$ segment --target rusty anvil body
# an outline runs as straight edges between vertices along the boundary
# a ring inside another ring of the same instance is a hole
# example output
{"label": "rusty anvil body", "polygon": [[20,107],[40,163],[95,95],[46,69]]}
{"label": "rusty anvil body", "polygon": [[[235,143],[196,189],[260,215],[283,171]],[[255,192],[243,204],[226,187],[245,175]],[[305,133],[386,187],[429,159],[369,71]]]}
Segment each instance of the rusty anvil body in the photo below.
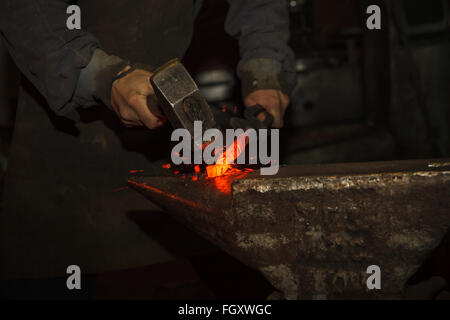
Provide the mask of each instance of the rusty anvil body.
{"label": "rusty anvil body", "polygon": [[[193,181],[176,177],[135,177],[129,180],[129,184],[187,226],[246,264],[258,270],[288,299],[329,299],[352,298],[386,299],[401,298],[405,283],[418,269],[441,241],[450,228],[450,160],[425,160],[282,167],[276,176],[261,176],[256,172],[242,179],[222,181],[223,177]],[[368,290],[366,283],[368,276],[366,269],[372,265],[379,265],[382,271],[382,290]],[[230,183],[230,193],[224,193],[217,188],[218,183]]]}

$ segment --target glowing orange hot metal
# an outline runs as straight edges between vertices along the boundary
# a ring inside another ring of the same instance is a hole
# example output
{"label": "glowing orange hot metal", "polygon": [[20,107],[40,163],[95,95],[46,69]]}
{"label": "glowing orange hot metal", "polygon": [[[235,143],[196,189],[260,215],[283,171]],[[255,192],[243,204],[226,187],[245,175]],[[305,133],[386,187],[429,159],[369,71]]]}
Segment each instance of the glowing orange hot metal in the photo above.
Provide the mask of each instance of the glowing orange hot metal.
{"label": "glowing orange hot metal", "polygon": [[237,168],[231,167],[226,173],[226,174],[214,177],[209,179],[214,183],[214,186],[221,192],[227,194],[231,194],[231,186],[234,181],[238,179],[242,179],[250,173],[254,171],[254,169],[248,168],[242,170]]}
{"label": "glowing orange hot metal", "polygon": [[[243,169],[236,167],[235,161],[245,150],[248,143],[248,132],[245,132],[240,136],[225,150],[216,150],[216,153],[219,153],[217,160],[215,164],[206,166],[206,176],[217,189],[221,192],[227,194],[231,194],[231,186],[234,180],[243,178],[255,169],[247,168]],[[195,175],[190,178],[193,181],[200,181],[201,177],[201,167],[195,164],[194,169]],[[180,171],[176,170],[173,173],[183,179],[187,177],[184,175],[180,175]],[[167,165],[163,165],[163,168],[172,168],[169,164]],[[209,143],[205,143],[202,149],[208,144]]]}
{"label": "glowing orange hot metal", "polygon": [[208,177],[212,178],[225,175],[233,166],[235,161],[241,154],[245,149],[245,148],[248,143],[248,136],[247,132],[245,132],[235,140],[233,144],[224,151],[220,153],[217,160],[215,165],[211,165],[206,167]]}

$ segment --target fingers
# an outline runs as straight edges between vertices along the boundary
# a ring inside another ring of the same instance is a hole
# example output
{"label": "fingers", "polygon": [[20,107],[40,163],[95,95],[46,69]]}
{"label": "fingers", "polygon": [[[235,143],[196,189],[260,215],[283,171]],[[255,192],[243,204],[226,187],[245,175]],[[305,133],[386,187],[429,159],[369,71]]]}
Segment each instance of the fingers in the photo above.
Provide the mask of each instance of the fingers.
{"label": "fingers", "polygon": [[280,103],[281,120],[283,120],[288,106],[290,102],[290,98],[285,94],[280,91],[277,91],[278,96]]}
{"label": "fingers", "polygon": [[122,96],[117,88],[113,87],[111,94],[111,104],[113,109],[121,121],[128,127],[132,126],[136,126],[143,125],[141,124],[138,117],[134,110],[128,106],[126,99]]}
{"label": "fingers", "polygon": [[273,116],[274,120],[272,126],[272,127],[277,128],[282,128],[284,124],[282,115],[281,106],[279,100],[274,97],[271,100],[267,101],[267,104],[265,108],[269,114],[270,113]]}
{"label": "fingers", "polygon": [[257,115],[257,119],[262,122],[265,121],[265,120],[267,116],[265,113],[260,113]]}
{"label": "fingers", "polygon": [[157,104],[157,99],[148,98],[154,96],[154,92],[149,80],[152,74],[147,71],[138,69],[134,71],[122,78],[115,81],[113,84],[111,91],[111,102],[113,109],[116,113],[121,121],[128,127],[133,126],[145,126],[150,129],[154,129],[163,125],[163,121],[150,112],[147,102]]}
{"label": "fingers", "polygon": [[146,127],[150,129],[154,129],[163,125],[162,121],[150,112],[149,108],[147,105],[147,96],[141,95],[135,95],[129,101],[130,105],[133,109],[137,115],[139,119]]}
{"label": "fingers", "polygon": [[[247,107],[258,104],[262,106],[265,110],[273,116],[274,120],[272,127],[279,128],[283,127],[283,120],[286,109],[289,103],[289,97],[277,90],[257,90],[249,95],[244,101],[244,102]],[[264,121],[266,116],[263,112],[257,116],[258,120]]]}

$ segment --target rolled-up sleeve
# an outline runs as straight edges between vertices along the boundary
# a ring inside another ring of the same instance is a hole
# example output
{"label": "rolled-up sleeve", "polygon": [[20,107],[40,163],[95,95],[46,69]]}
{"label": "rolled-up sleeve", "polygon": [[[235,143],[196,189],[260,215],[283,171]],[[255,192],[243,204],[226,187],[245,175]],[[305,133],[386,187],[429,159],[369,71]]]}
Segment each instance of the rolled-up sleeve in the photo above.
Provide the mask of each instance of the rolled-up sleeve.
{"label": "rolled-up sleeve", "polygon": [[50,107],[58,114],[63,116],[73,112],[73,105],[68,103],[71,99],[76,89],[80,71],[88,65],[95,50],[99,45],[97,39],[88,32],[81,30],[69,30],[66,25],[66,21],[69,16],[66,12],[68,6],[71,1],[65,0],[1,0],[0,5],[0,29],[1,35],[13,59],[23,74],[29,79],[45,98]]}
{"label": "rolled-up sleeve", "polygon": [[283,0],[228,0],[230,7],[224,29],[231,35],[239,40],[239,44],[241,60],[238,66],[238,74],[241,79],[243,94],[245,96],[253,91],[261,89],[279,89],[289,95],[295,85],[295,60],[293,51],[288,44],[290,35],[289,28],[289,17],[287,3]]}

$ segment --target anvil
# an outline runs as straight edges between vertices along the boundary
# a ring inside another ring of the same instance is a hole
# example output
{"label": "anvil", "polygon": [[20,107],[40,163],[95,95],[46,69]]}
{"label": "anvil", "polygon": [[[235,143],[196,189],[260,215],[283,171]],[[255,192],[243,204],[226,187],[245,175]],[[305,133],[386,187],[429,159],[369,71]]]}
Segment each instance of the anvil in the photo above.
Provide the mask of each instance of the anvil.
{"label": "anvil", "polygon": [[[132,177],[129,184],[187,226],[246,264],[258,270],[288,299],[323,299],[352,298],[385,299],[400,298],[405,284],[442,240],[450,227],[450,159],[426,160],[281,167],[276,176],[260,176],[257,171],[244,176],[219,177],[212,179],[201,178],[195,182],[189,177]],[[379,265],[383,273],[383,290],[368,290],[366,286],[367,270],[370,265]]]}

